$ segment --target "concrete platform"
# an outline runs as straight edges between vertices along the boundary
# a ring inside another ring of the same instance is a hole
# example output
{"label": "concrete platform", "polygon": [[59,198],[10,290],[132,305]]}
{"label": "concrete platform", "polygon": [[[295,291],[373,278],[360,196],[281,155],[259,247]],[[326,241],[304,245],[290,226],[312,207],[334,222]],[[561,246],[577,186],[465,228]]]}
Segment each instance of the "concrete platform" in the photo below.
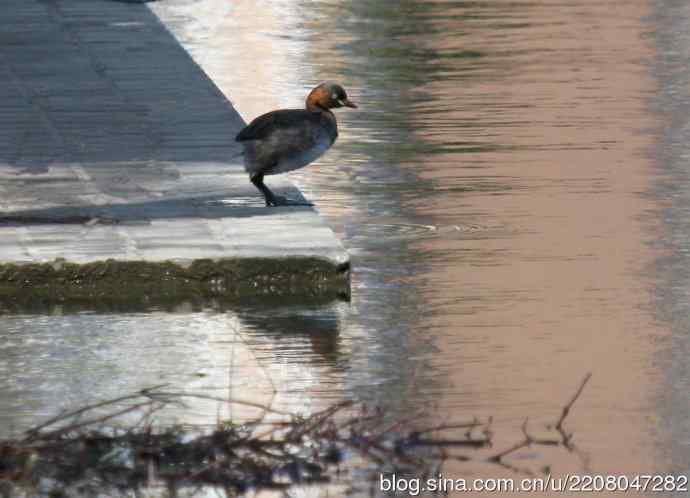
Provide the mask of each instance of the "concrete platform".
{"label": "concrete platform", "polygon": [[[202,292],[221,295],[346,293],[349,289],[349,260],[345,249],[313,208],[299,207],[266,208],[241,166],[240,148],[233,138],[245,123],[232,106],[146,5],[112,0],[5,0],[0,28],[0,298],[6,300],[40,294],[44,299],[94,298],[131,293],[138,285],[147,292]],[[270,177],[269,184],[279,194],[301,199],[299,191],[284,177]]]}

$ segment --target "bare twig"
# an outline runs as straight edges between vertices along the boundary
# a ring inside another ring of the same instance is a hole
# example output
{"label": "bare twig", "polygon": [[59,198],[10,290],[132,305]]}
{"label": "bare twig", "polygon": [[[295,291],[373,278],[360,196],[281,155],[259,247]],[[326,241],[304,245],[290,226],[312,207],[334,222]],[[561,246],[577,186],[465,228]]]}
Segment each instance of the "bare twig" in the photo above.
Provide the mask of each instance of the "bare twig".
{"label": "bare twig", "polygon": [[[19,475],[27,483],[41,478],[36,469],[54,465],[69,483],[98,476],[103,486],[119,486],[123,481],[136,488],[162,482],[174,497],[180,484],[200,489],[210,486],[230,496],[239,494],[248,486],[258,489],[286,490],[294,483],[319,483],[330,477],[341,478],[340,463],[344,455],[354,453],[374,474],[384,468],[427,475],[438,474],[446,461],[469,461],[471,457],[452,453],[456,449],[474,450],[492,445],[491,417],[485,423],[475,419],[460,423],[446,421],[434,426],[420,426],[418,414],[391,422],[388,413],[346,400],[304,417],[274,409],[259,403],[167,389],[163,386],[155,386],[130,395],[91,404],[72,411],[63,412],[26,432],[26,437],[19,441],[0,441],[0,468],[8,469],[0,478],[17,481]],[[204,400],[243,405],[261,410],[260,418],[240,424],[217,423],[202,430],[200,426],[178,426],[154,429],[153,414],[170,405],[184,406],[188,400]],[[520,469],[505,461],[507,456],[530,445],[562,445],[572,451],[574,446],[563,428],[563,423],[589,380],[589,373],[564,408],[555,426],[562,435],[562,441],[533,436],[528,429],[528,418],[521,426],[522,440],[490,457],[487,461],[529,475],[529,469]],[[114,434],[104,426],[132,413],[141,413],[126,431]],[[42,466],[26,466],[27,455],[40,458]],[[267,413],[282,416],[281,420],[263,421]]]}
{"label": "bare twig", "polygon": [[572,407],[579,397],[593,374],[590,372],[585,376],[576,392],[568,403],[563,407],[561,415],[555,427],[562,434],[564,438],[564,442],[570,439],[570,436],[567,436],[563,428],[563,424],[570,411]]}
{"label": "bare twig", "polygon": [[43,429],[59,422],[63,422],[67,420],[72,419],[90,411],[128,401],[134,400],[143,396],[148,396],[150,392],[165,386],[166,384],[151,387],[142,390],[136,393],[101,402],[93,403],[72,411],[65,411],[50,419],[26,431],[26,439],[30,440]]}
{"label": "bare twig", "polygon": [[488,461],[494,463],[502,463],[502,459],[512,453],[533,444],[548,446],[556,446],[561,444],[571,451],[570,440],[573,435],[567,435],[563,429],[563,423],[568,415],[572,407],[579,397],[592,375],[590,371],[585,377],[577,390],[567,404],[563,407],[561,415],[555,427],[557,431],[561,434],[562,438],[560,442],[549,439],[535,439],[528,433],[527,429],[528,419],[525,420],[521,428],[524,438],[520,441],[512,446],[488,458]]}

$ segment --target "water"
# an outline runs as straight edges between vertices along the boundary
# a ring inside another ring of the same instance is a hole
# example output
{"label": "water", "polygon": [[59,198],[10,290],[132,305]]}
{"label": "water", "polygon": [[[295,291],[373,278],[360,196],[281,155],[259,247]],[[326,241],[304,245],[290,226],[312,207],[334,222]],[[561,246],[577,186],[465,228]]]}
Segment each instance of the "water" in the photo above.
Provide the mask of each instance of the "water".
{"label": "water", "polygon": [[[690,12],[682,2],[567,1],[275,1],[172,0],[150,4],[246,119],[277,107],[301,107],[308,89],[329,78],[341,82],[360,109],[337,111],[341,133],[336,146],[315,165],[291,176],[342,239],[353,257],[352,302],[327,305],[289,305],[199,309],[182,305],[177,310],[108,314],[90,313],[3,317],[4,337],[0,350],[2,423],[18,429],[63,407],[165,382],[192,390],[229,394],[307,411],[341,398],[367,400],[404,414],[426,406],[429,417],[493,416],[498,439],[509,447],[527,416],[535,428],[554,420],[587,371],[594,377],[567,421],[585,457],[533,448],[519,454],[512,463],[537,471],[548,462],[555,472],[588,469],[601,474],[687,472],[690,459],[690,393],[687,257],[689,253],[687,150],[687,37],[683,26]],[[478,462],[447,468],[452,477],[512,475],[509,470]],[[192,420],[215,420],[215,409],[196,407]]]}

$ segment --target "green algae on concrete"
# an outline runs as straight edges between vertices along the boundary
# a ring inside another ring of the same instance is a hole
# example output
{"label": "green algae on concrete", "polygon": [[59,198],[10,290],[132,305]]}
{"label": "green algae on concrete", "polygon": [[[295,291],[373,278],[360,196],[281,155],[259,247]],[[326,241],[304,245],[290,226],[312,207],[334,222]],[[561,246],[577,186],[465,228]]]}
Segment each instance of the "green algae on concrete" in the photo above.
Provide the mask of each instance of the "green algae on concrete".
{"label": "green algae on concrete", "polygon": [[349,264],[337,265],[325,259],[316,257],[288,257],[284,258],[237,258],[216,260],[208,259],[196,260],[187,265],[171,261],[158,262],[109,260],[84,264],[76,264],[58,260],[48,263],[12,264],[0,264],[0,301],[4,307],[34,302],[51,303],[96,302],[103,300],[110,302],[143,302],[199,300],[217,297],[229,300],[248,300],[263,296],[310,299],[317,296],[321,299],[347,298],[349,294]]}

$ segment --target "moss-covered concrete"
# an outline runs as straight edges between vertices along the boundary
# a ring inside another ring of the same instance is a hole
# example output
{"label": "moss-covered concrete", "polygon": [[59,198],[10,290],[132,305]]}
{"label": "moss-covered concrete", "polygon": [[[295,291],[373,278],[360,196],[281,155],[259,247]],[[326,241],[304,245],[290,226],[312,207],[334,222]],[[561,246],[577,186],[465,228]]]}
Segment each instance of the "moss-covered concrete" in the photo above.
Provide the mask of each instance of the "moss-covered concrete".
{"label": "moss-covered concrete", "polygon": [[280,259],[270,258],[200,259],[185,265],[170,261],[156,262],[110,260],[85,264],[75,264],[58,260],[51,263],[11,264],[0,264],[0,310],[63,303],[91,303],[97,307],[99,303],[154,304],[160,302],[202,301],[214,298],[230,301],[250,300],[262,297],[310,300],[316,298],[323,300],[349,297],[349,264],[338,266],[327,260],[313,257],[289,257]]}

